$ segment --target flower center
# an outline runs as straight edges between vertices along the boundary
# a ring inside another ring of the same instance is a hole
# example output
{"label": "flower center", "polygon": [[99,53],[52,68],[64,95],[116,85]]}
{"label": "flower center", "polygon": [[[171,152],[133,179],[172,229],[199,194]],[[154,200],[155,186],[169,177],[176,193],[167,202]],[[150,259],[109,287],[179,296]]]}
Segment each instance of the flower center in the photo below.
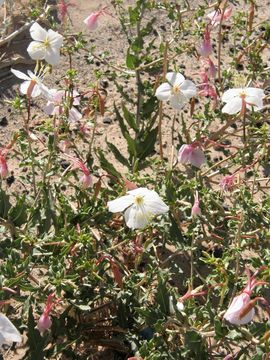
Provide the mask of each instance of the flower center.
{"label": "flower center", "polygon": [[239,95],[242,99],[245,99],[247,95],[245,91],[241,91]]}
{"label": "flower center", "polygon": [[176,95],[180,93],[181,92],[180,85],[175,85],[173,86],[171,91],[173,95]]}
{"label": "flower center", "polygon": [[48,38],[46,38],[44,42],[44,46],[46,49],[50,47],[50,43]]}
{"label": "flower center", "polygon": [[143,196],[139,195],[138,195],[136,196],[135,196],[134,200],[134,204],[140,206],[144,203],[144,199]]}

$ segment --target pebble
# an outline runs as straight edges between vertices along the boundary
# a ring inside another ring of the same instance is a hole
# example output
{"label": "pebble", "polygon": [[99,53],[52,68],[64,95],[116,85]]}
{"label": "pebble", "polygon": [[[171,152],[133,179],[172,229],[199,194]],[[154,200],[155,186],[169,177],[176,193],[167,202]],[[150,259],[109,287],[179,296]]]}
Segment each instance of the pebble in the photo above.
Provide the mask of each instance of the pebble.
{"label": "pebble", "polygon": [[112,119],[111,118],[106,116],[106,117],[103,118],[103,123],[106,124],[111,124],[112,123]]}
{"label": "pebble", "polygon": [[0,121],[0,126],[3,126],[4,127],[8,125],[8,121],[6,116],[5,116],[1,118]]}

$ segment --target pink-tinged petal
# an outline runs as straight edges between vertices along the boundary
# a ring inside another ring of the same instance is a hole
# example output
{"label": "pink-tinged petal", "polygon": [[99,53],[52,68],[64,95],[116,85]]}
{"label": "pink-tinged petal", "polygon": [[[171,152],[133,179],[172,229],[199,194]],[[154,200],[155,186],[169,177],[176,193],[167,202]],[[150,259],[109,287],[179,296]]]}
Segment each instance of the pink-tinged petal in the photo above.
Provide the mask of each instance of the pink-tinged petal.
{"label": "pink-tinged petal", "polygon": [[234,98],[236,97],[240,97],[241,92],[245,91],[241,88],[237,88],[235,89],[230,89],[224,92],[224,93],[221,98],[222,102],[226,102],[226,103],[230,101]]}
{"label": "pink-tinged petal", "polygon": [[171,72],[170,72],[166,74],[166,77],[167,81],[172,85],[170,86],[181,85],[184,81],[185,79],[183,75],[179,73]]}
{"label": "pink-tinged petal", "polygon": [[241,325],[246,324],[252,320],[255,314],[255,312],[253,308],[244,316],[240,318],[241,311],[245,308],[245,306],[249,303],[250,299],[249,295],[245,293],[241,293],[241,294],[235,297],[224,315],[224,318],[232,324],[239,325]]}
{"label": "pink-tinged petal", "polygon": [[206,161],[206,160],[205,156],[203,152],[200,148],[195,148],[190,155],[189,160],[192,165],[198,168],[200,168]]}
{"label": "pink-tinged petal", "polygon": [[53,66],[58,64],[60,60],[60,54],[59,49],[52,48],[48,48],[45,54],[45,59],[48,63],[49,64]]}
{"label": "pink-tinged petal", "polygon": [[115,213],[124,211],[127,208],[133,204],[133,199],[135,198],[131,195],[126,195],[119,198],[108,202],[107,205],[109,209],[109,211]]}
{"label": "pink-tinged petal", "polygon": [[74,89],[72,94],[73,100],[73,105],[77,106],[80,105],[80,94],[75,90]]}
{"label": "pink-tinged petal", "polygon": [[69,120],[73,122],[76,122],[82,119],[82,115],[76,108],[72,107],[69,111]]}
{"label": "pink-tinged petal", "polygon": [[45,113],[45,114],[50,115],[52,115],[54,111],[55,106],[54,103],[49,101],[44,107],[43,110]]}
{"label": "pink-tinged petal", "polygon": [[34,60],[43,60],[45,57],[46,53],[46,49],[43,43],[35,41],[32,41],[29,45],[27,49],[27,51],[30,57]]}
{"label": "pink-tinged petal", "polygon": [[178,161],[183,164],[187,164],[189,161],[190,154],[192,153],[193,149],[192,145],[189,145],[185,144],[183,145],[182,145],[179,151],[178,156]]}
{"label": "pink-tinged petal", "polygon": [[172,88],[170,84],[168,83],[162,83],[157,89],[155,95],[159,100],[164,101],[168,101],[171,96],[171,90]]}
{"label": "pink-tinged petal", "polygon": [[98,13],[93,13],[88,16],[84,21],[84,22],[86,25],[88,29],[92,31],[97,29],[98,25],[98,21],[99,13],[97,12]]}
{"label": "pink-tinged petal", "polygon": [[185,94],[179,93],[175,95],[172,95],[169,102],[172,107],[173,108],[177,110],[181,110],[186,103],[188,102],[188,98],[187,98],[183,95]]}
{"label": "pink-tinged petal", "polygon": [[50,46],[54,48],[59,50],[61,47],[63,43],[63,36],[56,32],[50,29],[48,32],[48,39]]}
{"label": "pink-tinged petal", "polygon": [[226,113],[231,115],[236,114],[241,111],[242,107],[242,99],[240,97],[236,97],[232,99],[222,108],[222,113]]}
{"label": "pink-tinged petal", "polygon": [[188,99],[193,97],[196,96],[197,92],[196,86],[193,82],[189,80],[185,80],[181,85],[180,90],[181,88],[181,91],[184,95]]}
{"label": "pink-tinged petal", "polygon": [[36,21],[30,28],[30,34],[33,40],[41,42],[44,42],[46,39],[47,35],[47,31],[40,26]]}
{"label": "pink-tinged petal", "polygon": [[84,189],[86,189],[92,186],[93,184],[92,178],[91,175],[85,174],[83,174],[80,179],[81,187]]}
{"label": "pink-tinged petal", "polygon": [[125,211],[124,215],[127,226],[132,229],[142,229],[146,227],[151,219],[151,214],[148,213],[144,211],[142,211],[143,207],[142,206],[139,210],[135,205],[130,207]]}
{"label": "pink-tinged petal", "polygon": [[32,80],[28,77],[30,76],[28,76],[22,72],[11,68],[10,71],[18,78],[24,80]]}

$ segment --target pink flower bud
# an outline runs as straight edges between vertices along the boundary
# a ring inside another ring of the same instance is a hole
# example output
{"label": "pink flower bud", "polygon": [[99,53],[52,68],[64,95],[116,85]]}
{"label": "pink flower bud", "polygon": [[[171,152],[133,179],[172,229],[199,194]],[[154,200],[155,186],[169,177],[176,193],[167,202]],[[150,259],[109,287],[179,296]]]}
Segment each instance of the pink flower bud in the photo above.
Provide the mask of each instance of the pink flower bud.
{"label": "pink flower bud", "polygon": [[8,173],[8,169],[7,162],[4,156],[2,155],[0,155],[0,177],[3,179],[7,177]]}
{"label": "pink flower bud", "polygon": [[50,317],[50,313],[52,309],[54,304],[53,300],[54,296],[54,294],[50,294],[47,298],[46,304],[42,314],[37,324],[37,327],[41,334],[42,334],[46,331],[49,330],[52,325],[52,322]]}
{"label": "pink flower bud", "polygon": [[198,168],[200,168],[202,164],[203,164],[207,161],[203,152],[199,147],[199,143],[194,143],[192,144],[186,144],[182,145],[179,151],[178,156],[178,161],[183,164],[187,164],[189,163]]}
{"label": "pink flower bud", "polygon": [[98,25],[98,18],[100,15],[100,13],[98,12],[93,12],[95,13],[91,13],[90,16],[87,17],[84,21],[84,22],[86,25],[88,29],[92,31],[97,29]]}
{"label": "pink flower bud", "polygon": [[209,77],[214,78],[215,78],[217,70],[213,62],[209,57],[208,60],[208,66],[209,64],[208,71],[207,70]]}
{"label": "pink flower bud", "polygon": [[194,204],[191,211],[191,215],[194,217],[199,216],[197,215],[201,215],[200,202],[198,196],[198,192],[196,192],[194,203]]}
{"label": "pink flower bud", "polygon": [[45,316],[47,315],[43,313],[40,318],[38,322],[37,327],[41,334],[42,334],[46,331],[50,329],[52,325],[52,320],[51,322],[50,316]]}
{"label": "pink flower bud", "polygon": [[87,188],[92,186],[93,185],[92,178],[89,174],[84,173],[81,177],[80,180],[81,186],[83,189],[87,189]]}
{"label": "pink flower bud", "polygon": [[212,46],[210,35],[209,27],[207,26],[205,30],[204,37],[203,41],[198,51],[201,56],[205,57],[209,57],[213,51]]}

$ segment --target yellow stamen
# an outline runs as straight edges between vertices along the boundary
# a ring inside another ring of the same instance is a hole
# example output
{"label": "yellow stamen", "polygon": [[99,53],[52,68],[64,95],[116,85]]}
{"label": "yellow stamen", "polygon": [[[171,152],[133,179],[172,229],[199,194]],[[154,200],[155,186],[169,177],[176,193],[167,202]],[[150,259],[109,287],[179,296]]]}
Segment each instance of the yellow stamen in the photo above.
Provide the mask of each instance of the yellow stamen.
{"label": "yellow stamen", "polygon": [[139,206],[143,204],[144,203],[144,199],[143,196],[138,195],[136,196],[135,196],[134,200],[134,204]]}

